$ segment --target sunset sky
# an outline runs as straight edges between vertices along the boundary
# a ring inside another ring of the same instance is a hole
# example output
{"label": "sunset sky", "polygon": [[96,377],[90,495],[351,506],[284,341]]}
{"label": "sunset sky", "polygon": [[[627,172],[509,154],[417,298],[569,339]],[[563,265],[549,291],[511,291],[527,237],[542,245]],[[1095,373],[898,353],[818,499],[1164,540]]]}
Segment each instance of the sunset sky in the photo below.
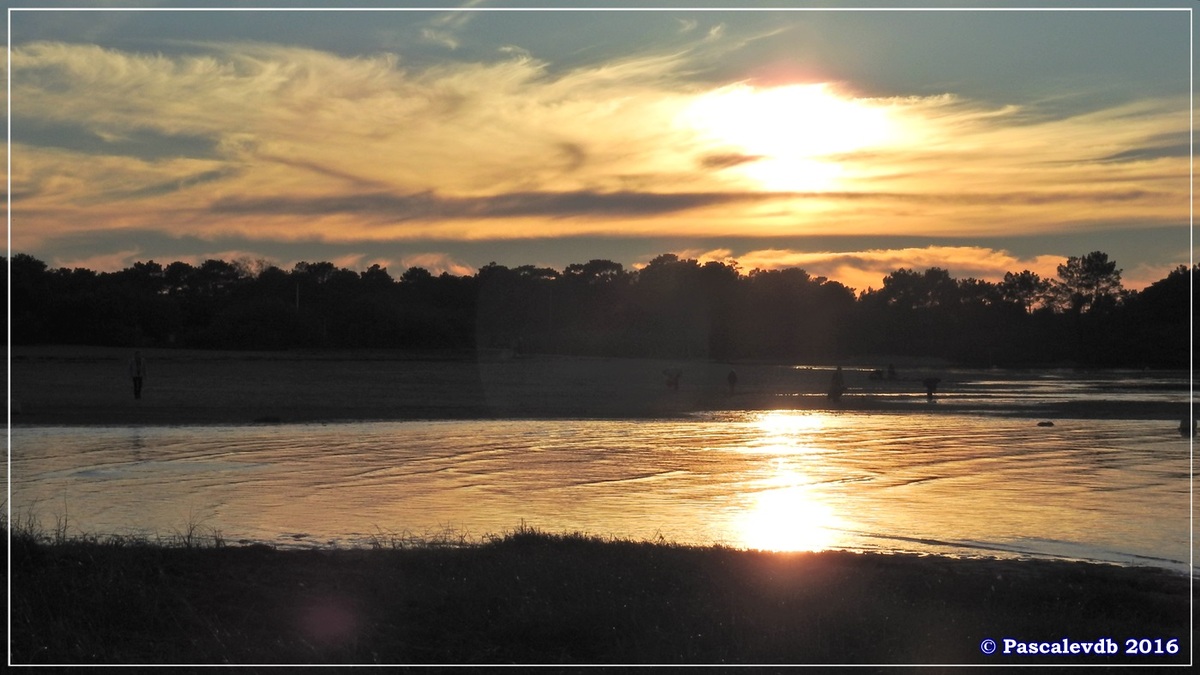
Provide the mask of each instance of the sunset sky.
{"label": "sunset sky", "polygon": [[[1123,268],[1126,287],[1140,288],[1190,260],[1190,81],[1192,2],[1163,0],[1162,11],[788,11],[780,8],[839,7],[837,3],[761,3],[769,11],[700,11],[705,2],[656,11],[493,11],[516,3],[478,2],[440,11],[160,11],[110,11],[11,11],[11,252],[30,253],[51,265],[113,271],[143,260],[263,259],[289,270],[297,261],[330,261],[357,271],[379,263],[397,277],[410,266],[467,275],[490,261],[554,267],[605,257],[634,269],[661,253],[738,263],[742,271],[797,266],[864,291],[897,267],[945,267],[955,276],[991,279],[1027,268],[1049,277],[1066,257],[1103,249]],[[1116,3],[1009,3],[1021,7],[1122,7]],[[925,2],[914,8],[964,8],[964,3]],[[612,7],[614,3],[563,3],[554,7]]]}

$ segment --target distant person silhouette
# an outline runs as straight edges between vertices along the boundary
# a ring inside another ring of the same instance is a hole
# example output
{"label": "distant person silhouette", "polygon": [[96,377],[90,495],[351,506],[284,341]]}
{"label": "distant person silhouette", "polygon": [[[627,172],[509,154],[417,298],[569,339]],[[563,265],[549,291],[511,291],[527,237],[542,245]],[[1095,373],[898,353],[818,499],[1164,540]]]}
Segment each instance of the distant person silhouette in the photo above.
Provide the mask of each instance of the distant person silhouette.
{"label": "distant person silhouette", "polygon": [[842,394],[845,390],[844,376],[841,365],[837,367],[834,373],[833,373],[828,394],[828,398],[834,402],[838,402]]}
{"label": "distant person silhouette", "polygon": [[936,389],[941,380],[940,378],[930,377],[922,380],[923,385],[926,387],[928,400],[932,401],[934,397]]}
{"label": "distant person silhouette", "polygon": [[682,375],[682,369],[676,368],[663,369],[663,372],[666,378],[666,382],[667,388],[678,391],[680,379]]}
{"label": "distant person silhouette", "polygon": [[731,395],[733,394],[738,380],[738,376],[734,370],[730,370],[727,376],[727,381],[729,388],[729,392]]}
{"label": "distant person silhouette", "polygon": [[886,379],[890,380],[894,380],[897,378],[897,374],[895,368],[893,364],[889,364],[887,367]]}
{"label": "distant person silhouette", "polygon": [[133,357],[130,362],[128,368],[133,385],[134,399],[140,399],[143,386],[143,381],[146,374],[146,365],[140,351],[135,351]]}
{"label": "distant person silhouette", "polygon": [[1196,421],[1184,416],[1181,420],[1178,428],[1182,437],[1192,437],[1196,435]]}

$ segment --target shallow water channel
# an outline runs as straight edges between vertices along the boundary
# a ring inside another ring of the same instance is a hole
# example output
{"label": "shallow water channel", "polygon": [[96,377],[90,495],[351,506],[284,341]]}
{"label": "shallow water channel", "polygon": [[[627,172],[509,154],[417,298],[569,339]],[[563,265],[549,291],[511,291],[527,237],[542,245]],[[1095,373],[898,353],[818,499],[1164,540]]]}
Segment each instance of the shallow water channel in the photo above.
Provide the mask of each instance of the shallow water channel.
{"label": "shallow water channel", "polygon": [[49,531],[65,517],[69,532],[174,536],[196,525],[200,534],[219,532],[226,541],[260,541],[289,546],[359,545],[447,533],[475,540],[525,524],[548,531],[778,550],[844,549],[923,552],[957,556],[1054,557],[1189,569],[1190,442],[1163,420],[1064,419],[1039,427],[1036,419],[981,413],[814,412],[790,410],[700,413],[678,419],[622,420],[465,420],[187,427],[28,427],[11,429],[11,468],[13,512],[37,515]]}

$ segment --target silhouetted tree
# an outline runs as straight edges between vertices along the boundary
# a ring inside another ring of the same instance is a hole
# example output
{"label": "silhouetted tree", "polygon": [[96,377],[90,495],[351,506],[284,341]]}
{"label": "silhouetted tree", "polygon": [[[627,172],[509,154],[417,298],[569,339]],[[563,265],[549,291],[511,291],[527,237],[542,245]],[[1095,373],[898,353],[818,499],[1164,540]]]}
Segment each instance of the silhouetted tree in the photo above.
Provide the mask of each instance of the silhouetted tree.
{"label": "silhouetted tree", "polygon": [[1048,301],[1051,284],[1048,280],[1044,280],[1037,274],[1028,270],[1024,270],[1019,273],[1006,272],[1003,280],[999,285],[999,293],[1003,300],[1016,306],[1026,313],[1031,313],[1038,307],[1043,305]]}
{"label": "silhouetted tree", "polygon": [[147,262],[136,262],[131,266],[112,275],[113,280],[128,286],[133,290],[156,294],[167,292],[165,273],[161,265],[152,260]]}
{"label": "silhouetted tree", "polygon": [[47,266],[44,262],[26,254],[18,253],[9,260],[9,270],[11,277],[11,304],[10,308],[11,334],[12,341],[17,344],[28,344],[46,340],[48,331],[47,321],[53,321],[51,297],[51,278],[47,271]]}
{"label": "silhouetted tree", "polygon": [[1164,278],[1151,284],[1141,291],[1132,295],[1124,305],[1125,314],[1119,318],[1120,325],[1130,333],[1125,336],[1127,356],[1140,359],[1142,365],[1161,367],[1188,367],[1191,355],[1190,324],[1200,317],[1200,296],[1194,296],[1192,291],[1200,277],[1200,265],[1190,268],[1180,264]]}
{"label": "silhouetted tree", "polygon": [[237,265],[219,260],[207,259],[193,273],[193,285],[201,295],[212,297],[228,295],[243,277],[242,272]]}
{"label": "silhouetted tree", "polygon": [[627,280],[629,276],[621,264],[610,260],[600,259],[593,259],[583,264],[576,263],[568,265],[564,270],[562,277],[571,280],[578,280],[589,285],[604,284]]}
{"label": "silhouetted tree", "polygon": [[637,273],[633,296],[632,319],[635,323],[636,340],[641,344],[641,352],[650,355],[676,357],[706,356],[709,344],[709,299],[698,293],[701,266],[695,259],[680,259],[677,255],[668,253],[656,257]]}
{"label": "silhouetted tree", "polygon": [[1151,284],[1136,295],[1135,301],[1143,317],[1148,320],[1164,322],[1187,323],[1188,319],[1200,315],[1200,295],[1192,295],[1196,279],[1200,276],[1200,263],[1189,270],[1186,265],[1179,265],[1164,278]]}
{"label": "silhouetted tree", "polygon": [[1098,306],[1112,306],[1122,297],[1121,270],[1116,268],[1116,261],[1110,261],[1106,253],[1096,251],[1080,257],[1070,256],[1066,262],[1057,267],[1058,280],[1054,284],[1054,290],[1059,306],[1065,310],[1075,313],[1085,313]]}
{"label": "silhouetted tree", "polygon": [[478,288],[477,317],[477,344],[487,347],[512,348],[518,345],[533,351],[552,351],[554,346],[555,313],[552,283],[559,276],[555,270],[527,265],[513,269],[492,262],[480,268],[475,277]]}
{"label": "silhouetted tree", "polygon": [[928,308],[954,305],[957,299],[957,286],[945,269],[933,267],[920,274],[911,269],[901,268],[887,275],[883,280],[883,287],[879,292],[882,299],[890,306],[902,309],[911,309]]}
{"label": "silhouetted tree", "polygon": [[388,273],[386,269],[377,264],[373,264],[370,268],[361,272],[360,276],[365,288],[375,291],[386,291],[391,289],[395,282]]}
{"label": "silhouetted tree", "polygon": [[203,264],[139,262],[113,273],[50,267],[20,252],[10,259],[12,336],[15,344],[64,343],[278,349],[297,347],[449,348],[522,346],[527,351],[633,356],[743,358],[825,362],[853,355],[923,355],[985,365],[1052,364],[1187,366],[1190,356],[1189,323],[1197,312],[1189,291],[1200,269],[1180,267],[1137,294],[1122,289],[1119,268],[1102,252],[1065,260],[1053,285],[1027,270],[1007,274],[999,284],[972,278],[956,280],[944,268],[898,269],[856,298],[853,289],[795,268],[741,273],[735,266],[715,261],[703,264],[671,254],[660,255],[639,271],[627,271],[618,262],[596,259],[557,270],[530,264],[511,268],[491,262],[472,275],[433,274],[414,266],[395,280],[377,264],[358,274],[328,262],[301,262],[288,271],[254,260],[206,260]]}
{"label": "silhouetted tree", "polygon": [[698,276],[699,287],[698,291],[707,301],[706,309],[708,316],[707,332],[708,336],[707,355],[713,359],[727,360],[737,355],[737,344],[739,333],[743,327],[739,321],[739,305],[740,301],[739,284],[740,277],[736,266],[717,261],[710,261],[701,266]]}
{"label": "silhouetted tree", "polygon": [[1072,350],[1075,360],[1086,365],[1109,365],[1120,361],[1127,350],[1126,340],[1115,310],[1126,295],[1120,280],[1120,271],[1105,253],[1096,251],[1083,256],[1071,257],[1057,268],[1058,276],[1053,289],[1058,307],[1067,314],[1074,345]]}
{"label": "silhouetted tree", "polygon": [[433,279],[433,275],[425,268],[413,266],[407,269],[401,276],[401,282],[410,285],[419,285],[423,283],[427,283]]}
{"label": "silhouetted tree", "polygon": [[593,259],[585,263],[568,265],[555,285],[559,343],[561,348],[575,353],[593,355],[618,355],[630,353],[629,289],[635,276],[618,263],[609,260]]}
{"label": "silhouetted tree", "polygon": [[168,293],[177,296],[195,293],[193,287],[196,271],[192,265],[180,261],[176,261],[169,264],[164,270],[164,279]]}
{"label": "silhouetted tree", "polygon": [[954,279],[942,268],[932,267],[921,273],[903,267],[885,276],[881,290],[868,289],[860,299],[861,307],[857,323],[860,348],[888,353],[928,356],[947,354],[958,339],[956,319],[959,315],[959,288]]}

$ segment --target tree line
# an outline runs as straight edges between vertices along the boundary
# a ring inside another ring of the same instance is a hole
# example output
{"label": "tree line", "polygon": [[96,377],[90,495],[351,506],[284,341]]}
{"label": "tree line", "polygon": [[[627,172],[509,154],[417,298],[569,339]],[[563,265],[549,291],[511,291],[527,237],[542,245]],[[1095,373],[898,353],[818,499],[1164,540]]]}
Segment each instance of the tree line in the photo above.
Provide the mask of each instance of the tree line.
{"label": "tree line", "polygon": [[1007,274],[1001,282],[954,278],[944,269],[897,269],[882,279],[882,286],[860,292],[798,268],[742,272],[734,265],[661,255],[636,271],[608,259],[572,264],[562,270],[526,265],[512,268],[490,262],[472,275],[434,274],[413,266],[396,278],[378,264],[358,273],[327,262],[300,262],[288,271],[262,261],[138,262],[116,273],[51,267],[26,253],[10,258],[12,343],[272,350],[298,348],[498,349],[521,353],[828,362],[858,356],[936,357],[967,365],[1002,366],[1057,365],[1155,367],[1187,367],[1190,355],[1189,320],[1196,312],[1189,289],[1200,268],[1181,266],[1140,292],[1124,289],[1115,261],[1098,251],[1066,259],[1051,279],[1026,270]]}

